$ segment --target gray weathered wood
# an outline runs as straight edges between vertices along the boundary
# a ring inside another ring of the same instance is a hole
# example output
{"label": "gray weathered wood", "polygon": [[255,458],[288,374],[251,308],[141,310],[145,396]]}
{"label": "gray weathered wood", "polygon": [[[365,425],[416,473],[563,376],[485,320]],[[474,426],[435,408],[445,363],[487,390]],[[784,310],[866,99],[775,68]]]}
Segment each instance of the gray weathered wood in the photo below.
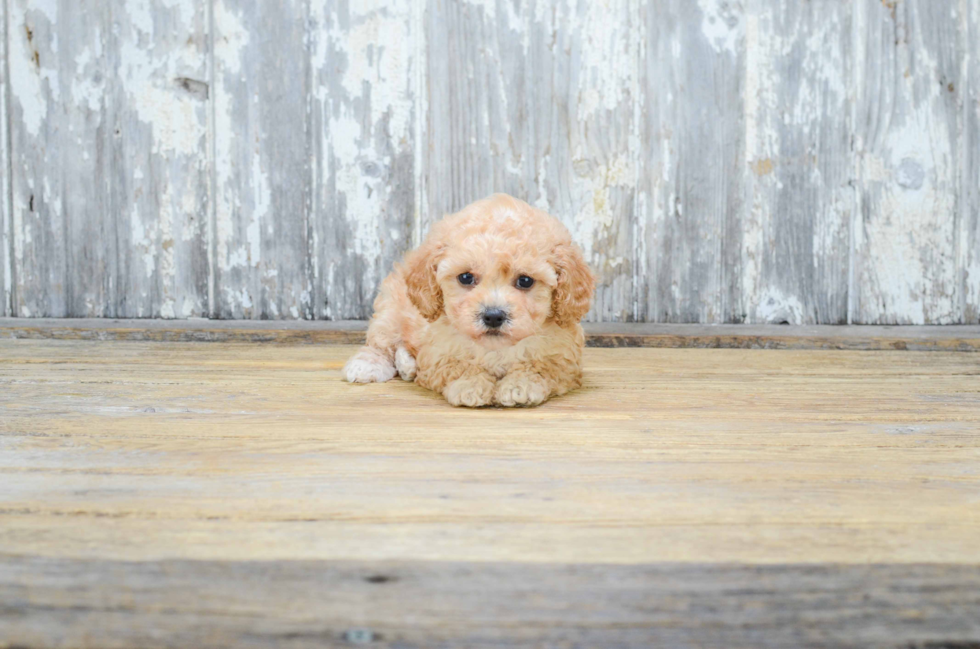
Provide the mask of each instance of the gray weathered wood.
{"label": "gray weathered wood", "polygon": [[366,318],[381,278],[432,221],[494,191],[506,191],[551,211],[569,226],[601,277],[590,320],[675,322],[908,323],[980,323],[980,0],[847,3],[840,0],[697,0],[443,0],[409,1],[289,0],[283,3],[8,0],[0,109],[10,130],[0,135],[0,245],[0,313],[27,316],[292,318]]}
{"label": "gray weathered wood", "polygon": [[640,111],[644,116],[640,141],[642,175],[638,192],[637,280],[642,320],[665,322],[743,322],[746,318],[741,302],[741,258],[746,169],[744,163],[745,140],[743,87],[745,74],[745,14],[743,4],[712,0],[695,3],[684,0],[662,0],[642,6],[643,46]]}
{"label": "gray weathered wood", "polygon": [[107,258],[108,313],[117,317],[152,317],[175,318],[200,317],[208,314],[208,253],[206,233],[209,215],[208,114],[208,13],[205,5],[194,0],[179,0],[167,3],[116,2],[111,11],[112,31],[105,57],[110,82],[106,104],[108,168],[102,185],[106,188],[105,212],[87,215],[89,219],[106,221],[104,245],[114,253]]}
{"label": "gray weathered wood", "polygon": [[106,189],[111,161],[105,103],[113,82],[105,62],[111,28],[108,6],[102,3],[79,3],[69,0],[42,2],[35,0],[12,0],[9,4],[9,39],[11,151],[13,204],[14,314],[21,316],[110,316],[108,277],[105,272],[114,242],[111,229],[106,227]]}
{"label": "gray weathered wood", "polygon": [[14,312],[18,315],[168,317],[198,316],[207,313],[207,255],[204,232],[207,209],[207,49],[206,12],[192,0],[181,0],[166,5],[49,3],[17,0],[11,15],[11,55],[13,180],[13,236],[16,280]]}
{"label": "gray weathered wood", "polygon": [[959,100],[962,104],[964,114],[966,134],[961,145],[961,162],[962,166],[961,201],[959,210],[961,230],[958,256],[960,275],[960,286],[963,308],[962,323],[980,323],[980,0],[966,0],[962,26],[966,33],[967,57],[969,68],[969,75],[959,89]]}
{"label": "gray weathered wood", "polygon": [[855,208],[854,191],[850,184],[854,169],[850,148],[851,121],[849,99],[852,58],[852,3],[835,0],[817,0],[805,3],[752,0],[746,4],[746,81],[743,89],[746,125],[747,198],[743,215],[741,273],[743,310],[749,322],[802,324],[846,322],[850,223]]}
{"label": "gray weathered wood", "polygon": [[854,67],[855,116],[854,133],[859,210],[853,222],[853,271],[851,321],[856,323],[907,324],[946,324],[962,320],[961,301],[957,294],[956,241],[958,234],[960,171],[958,151],[962,130],[961,111],[957,110],[957,86],[961,86],[966,35],[961,28],[967,17],[955,3],[937,3],[930,0],[906,0],[855,4],[855,32],[861,35]]}
{"label": "gray weathered wood", "polygon": [[307,44],[308,0],[287,0],[275,3],[244,2],[237,0],[215,0],[213,4],[214,38],[214,247],[215,317],[256,319],[309,318],[313,316],[310,252],[310,153],[309,122],[310,62]]}
{"label": "gray weathered wood", "polygon": [[416,212],[416,176],[417,80],[422,75],[416,53],[418,44],[415,3],[408,0],[393,2],[340,2],[336,0],[312,0],[309,38],[312,60],[311,112],[310,135],[312,142],[312,239],[310,251],[313,270],[313,317],[330,319],[367,318],[372,314],[371,305],[381,281],[412,244]]}
{"label": "gray weathered wood", "polygon": [[9,86],[7,60],[7,14],[6,1],[0,4],[0,29],[3,35],[3,42],[0,46],[0,314],[11,316],[12,271],[10,250],[12,243],[10,215],[11,210],[10,175],[8,104],[8,90]]}
{"label": "gray weathered wood", "polygon": [[596,565],[430,562],[277,561],[259,562],[184,561],[125,562],[17,557],[0,558],[0,634],[10,646],[55,647],[70,641],[73,647],[143,646],[164,647],[250,647],[254,646],[337,647],[365,644],[375,647],[512,647],[516,646],[671,647],[974,647],[980,637],[980,569],[971,565],[815,565],[747,566],[716,564]]}
{"label": "gray weathered wood", "polygon": [[426,48],[425,101],[426,112],[425,126],[428,142],[424,160],[424,185],[427,201],[422,225],[425,230],[434,221],[496,191],[525,197],[528,190],[525,173],[528,123],[536,117],[528,114],[526,100],[531,73],[527,59],[527,1],[489,0],[485,2],[460,0],[431,0],[426,3],[424,43]]}

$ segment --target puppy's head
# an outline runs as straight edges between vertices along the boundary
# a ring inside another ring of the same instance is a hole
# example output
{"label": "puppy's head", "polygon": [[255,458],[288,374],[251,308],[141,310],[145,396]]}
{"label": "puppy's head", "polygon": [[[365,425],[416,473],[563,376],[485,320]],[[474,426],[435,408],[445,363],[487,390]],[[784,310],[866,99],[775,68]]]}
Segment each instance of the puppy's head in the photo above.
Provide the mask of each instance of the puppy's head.
{"label": "puppy's head", "polygon": [[595,284],[594,276],[565,228],[557,219],[512,197],[499,194],[473,204],[434,225],[425,243],[408,257],[405,277],[410,299],[426,319],[433,321],[444,315],[456,329],[488,348],[498,348],[513,344],[539,331],[546,322],[552,321],[561,326],[575,326],[588,311]]}

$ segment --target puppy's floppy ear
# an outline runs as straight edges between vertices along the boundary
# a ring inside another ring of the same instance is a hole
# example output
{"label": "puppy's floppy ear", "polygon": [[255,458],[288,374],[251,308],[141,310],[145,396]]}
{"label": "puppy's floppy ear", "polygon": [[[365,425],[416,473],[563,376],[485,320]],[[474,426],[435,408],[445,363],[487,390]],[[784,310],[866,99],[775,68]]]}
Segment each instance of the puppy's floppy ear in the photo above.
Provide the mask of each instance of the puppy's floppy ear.
{"label": "puppy's floppy ear", "polygon": [[554,263],[557,274],[557,285],[553,293],[552,315],[558,326],[567,326],[579,322],[589,310],[595,287],[595,276],[585,261],[579,248],[574,243],[562,243],[554,249]]}
{"label": "puppy's floppy ear", "polygon": [[444,309],[442,292],[437,280],[436,269],[445,246],[436,241],[427,241],[419,248],[410,254],[406,261],[405,279],[407,286],[407,293],[410,300],[425,318],[431,322],[439,318]]}

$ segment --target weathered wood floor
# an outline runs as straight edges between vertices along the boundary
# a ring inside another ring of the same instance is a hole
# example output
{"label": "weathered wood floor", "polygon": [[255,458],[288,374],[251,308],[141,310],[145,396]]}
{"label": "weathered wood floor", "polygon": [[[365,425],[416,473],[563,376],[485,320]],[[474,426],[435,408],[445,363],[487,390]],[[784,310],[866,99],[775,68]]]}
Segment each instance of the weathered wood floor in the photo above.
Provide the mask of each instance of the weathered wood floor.
{"label": "weathered wood floor", "polygon": [[747,646],[980,647],[980,353],[656,349],[587,349],[587,387],[532,410],[458,410],[409,383],[349,387],[338,379],[350,346],[0,340],[0,647],[388,646],[392,647],[523,646],[598,647]]}

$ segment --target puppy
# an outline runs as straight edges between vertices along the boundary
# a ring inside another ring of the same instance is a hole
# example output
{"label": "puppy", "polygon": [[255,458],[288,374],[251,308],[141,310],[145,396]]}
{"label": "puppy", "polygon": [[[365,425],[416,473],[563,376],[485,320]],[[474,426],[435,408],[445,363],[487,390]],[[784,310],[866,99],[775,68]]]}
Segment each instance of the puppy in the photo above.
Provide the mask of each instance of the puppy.
{"label": "puppy", "polygon": [[433,225],[423,245],[409,254],[383,282],[367,333],[367,345],[348,361],[342,373],[352,383],[383,382],[396,375],[442,394],[452,406],[532,406],[581,386],[583,337],[580,321],[589,309],[596,279],[566,229],[557,219],[513,197],[498,194],[473,204]]}

